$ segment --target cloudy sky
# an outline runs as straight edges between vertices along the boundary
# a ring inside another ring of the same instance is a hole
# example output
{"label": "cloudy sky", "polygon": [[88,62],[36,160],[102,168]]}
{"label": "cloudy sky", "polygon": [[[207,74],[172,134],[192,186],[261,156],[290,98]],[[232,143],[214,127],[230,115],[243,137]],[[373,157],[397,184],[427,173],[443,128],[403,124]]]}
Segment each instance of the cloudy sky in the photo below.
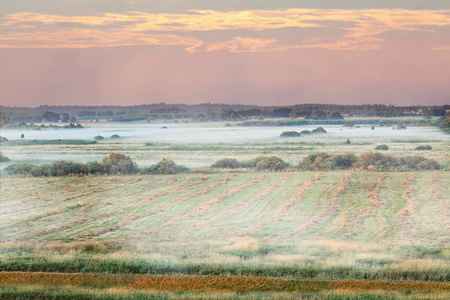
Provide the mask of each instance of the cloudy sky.
{"label": "cloudy sky", "polygon": [[134,105],[158,102],[175,103],[200,103],[209,102],[272,105],[307,103],[338,103],[342,104],[379,103],[399,105],[414,104],[450,104],[450,0],[414,0],[261,0],[257,1],[167,0],[0,0],[1,35],[0,40],[0,97],[2,105],[16,106],[61,105]]}

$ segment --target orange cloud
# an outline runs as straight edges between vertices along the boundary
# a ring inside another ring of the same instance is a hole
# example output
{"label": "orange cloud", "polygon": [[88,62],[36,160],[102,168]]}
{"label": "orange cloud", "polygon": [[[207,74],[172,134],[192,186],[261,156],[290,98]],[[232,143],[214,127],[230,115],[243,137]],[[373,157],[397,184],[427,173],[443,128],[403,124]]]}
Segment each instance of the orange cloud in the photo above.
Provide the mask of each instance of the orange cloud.
{"label": "orange cloud", "polygon": [[[450,26],[450,10],[439,10],[372,9],[360,10],[328,9],[288,9],[286,10],[258,10],[232,11],[194,10],[184,14],[158,14],[142,12],[128,12],[124,14],[107,13],[95,16],[61,16],[24,12],[7,15],[2,25],[4,34],[0,40],[2,47],[38,47],[49,48],[64,47],[69,48],[138,45],[185,45],[188,52],[224,50],[231,52],[277,51],[295,48],[325,48],[333,50],[363,50],[380,48],[383,41],[378,35],[391,30],[425,31],[421,26]],[[248,37],[236,37],[228,41],[211,43],[197,38],[176,36],[173,32],[192,32],[218,30],[224,31],[241,29],[259,31],[266,29],[324,27],[323,22],[339,22],[334,26],[346,32],[343,36],[336,36],[335,42],[322,43],[320,34],[314,39],[304,40],[297,45],[285,45],[279,44],[276,37],[263,39]],[[57,27],[62,23],[80,24],[79,28],[61,28]],[[152,31],[159,32],[170,31],[172,34],[147,34]],[[115,25],[113,29],[108,25]],[[95,26],[95,29],[86,27]]]}

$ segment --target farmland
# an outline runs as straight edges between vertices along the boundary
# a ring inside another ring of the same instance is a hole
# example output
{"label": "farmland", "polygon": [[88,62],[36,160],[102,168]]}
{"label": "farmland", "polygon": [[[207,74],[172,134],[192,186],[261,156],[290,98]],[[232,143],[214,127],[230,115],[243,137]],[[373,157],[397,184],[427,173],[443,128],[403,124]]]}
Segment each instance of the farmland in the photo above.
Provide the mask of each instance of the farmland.
{"label": "farmland", "polygon": [[[220,299],[240,298],[249,299],[298,299],[304,297],[355,299],[362,295],[368,299],[383,298],[448,298],[450,271],[450,236],[449,137],[431,128],[415,128],[400,134],[389,128],[326,128],[330,133],[321,137],[279,138],[282,129],[262,129],[257,137],[249,138],[256,129],[250,128],[240,139],[209,143],[197,131],[212,129],[206,135],[234,133],[232,128],[218,134],[216,126],[191,129],[195,131],[184,143],[171,141],[171,129],[154,128],[155,132],[164,131],[164,137],[149,139],[134,137],[90,143],[86,137],[76,136],[76,143],[66,138],[58,142],[29,143],[15,139],[2,144],[2,152],[13,161],[1,163],[2,168],[16,162],[46,163],[56,158],[82,162],[98,160],[112,152],[126,153],[142,167],[166,157],[191,168],[188,174],[160,175],[96,175],[53,177],[0,176],[0,280],[2,297],[70,297],[104,299],[133,297],[137,299],[158,298],[194,299],[200,297]],[[302,158],[317,151],[362,154],[380,144],[388,144],[389,150],[382,152],[394,156],[420,155],[438,160],[444,169],[431,171],[383,172],[354,170],[336,171],[300,171],[295,167]],[[277,155],[291,165],[283,172],[264,172],[251,169],[221,170],[208,168],[213,162],[225,157],[247,160],[260,155]],[[414,150],[418,145],[432,145],[432,151]],[[175,136],[184,132],[174,130]],[[351,138],[351,144],[342,143]]]}

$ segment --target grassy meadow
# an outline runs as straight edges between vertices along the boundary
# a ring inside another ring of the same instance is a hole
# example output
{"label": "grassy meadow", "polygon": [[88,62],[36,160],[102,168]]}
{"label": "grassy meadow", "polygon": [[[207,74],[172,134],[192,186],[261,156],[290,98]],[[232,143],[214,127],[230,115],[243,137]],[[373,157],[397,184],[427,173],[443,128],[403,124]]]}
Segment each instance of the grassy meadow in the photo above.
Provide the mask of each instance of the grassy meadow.
{"label": "grassy meadow", "polygon": [[[196,299],[200,298],[231,299],[447,299],[450,286],[450,172],[449,137],[432,128],[409,128],[401,133],[371,133],[382,129],[334,127],[327,135],[292,138],[279,138],[282,129],[271,129],[261,138],[207,142],[201,134],[185,143],[161,139],[122,138],[91,143],[88,138],[55,142],[31,143],[11,140],[1,145],[2,153],[13,161],[0,163],[2,169],[12,163],[46,163],[59,159],[82,162],[101,159],[112,152],[120,152],[129,156],[141,166],[147,166],[165,157],[194,169],[188,174],[162,175],[102,175],[51,177],[31,177],[2,175],[0,179],[0,298],[79,299]],[[317,152],[361,154],[373,150],[380,143],[390,147],[382,153],[394,156],[423,156],[439,161],[444,168],[436,171],[382,172],[354,170],[311,172],[294,168],[304,156]],[[208,168],[211,164],[225,157],[247,160],[262,155],[276,155],[292,165],[284,172],[267,172],[252,170],[220,170]],[[419,145],[432,145],[432,150],[414,150]]]}

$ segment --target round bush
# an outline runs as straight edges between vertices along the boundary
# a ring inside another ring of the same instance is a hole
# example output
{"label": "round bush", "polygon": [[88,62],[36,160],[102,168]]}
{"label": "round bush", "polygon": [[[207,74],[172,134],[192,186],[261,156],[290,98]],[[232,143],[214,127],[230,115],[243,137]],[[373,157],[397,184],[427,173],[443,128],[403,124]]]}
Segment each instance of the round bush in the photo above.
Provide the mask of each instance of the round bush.
{"label": "round bush", "polygon": [[213,164],[211,167],[215,168],[230,169],[236,169],[241,167],[241,164],[235,159],[227,158],[223,158],[225,159],[222,159]]}
{"label": "round bush", "polygon": [[327,133],[327,131],[322,127],[318,127],[314,129],[310,132],[313,134],[322,133]]}
{"label": "round bush", "polygon": [[271,156],[263,159],[256,164],[257,169],[262,170],[277,171],[285,169],[287,167],[287,163],[286,163],[281,159],[275,156]]}
{"label": "round bush", "polygon": [[120,139],[120,136],[116,134],[115,134],[111,136],[111,139]]}
{"label": "round bush", "polygon": [[299,132],[293,131],[285,131],[280,134],[280,137],[299,137],[301,134]]}
{"label": "round bush", "polygon": [[94,139],[98,141],[103,140],[104,140],[104,137],[99,135],[97,136],[95,136]]}
{"label": "round bush", "polygon": [[432,150],[432,146],[430,145],[421,145],[419,146],[418,146],[414,149],[417,150]]}
{"label": "round bush", "polygon": [[387,145],[383,144],[381,145],[379,145],[375,147],[375,150],[388,150],[389,148]]}

